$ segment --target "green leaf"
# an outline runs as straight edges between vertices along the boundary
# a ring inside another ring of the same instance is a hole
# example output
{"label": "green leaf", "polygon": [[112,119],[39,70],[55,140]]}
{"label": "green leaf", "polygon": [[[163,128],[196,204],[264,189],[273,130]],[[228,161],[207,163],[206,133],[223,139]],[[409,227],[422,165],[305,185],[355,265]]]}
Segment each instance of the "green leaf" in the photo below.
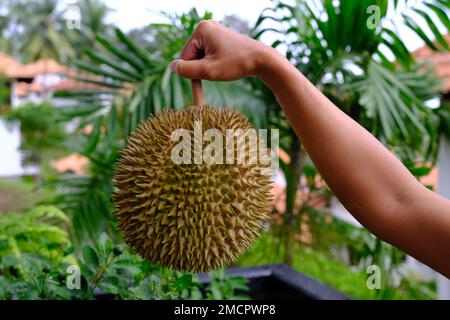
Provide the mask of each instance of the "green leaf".
{"label": "green leaf", "polygon": [[103,108],[103,106],[99,105],[77,105],[75,106],[67,106],[59,108],[58,109],[58,116],[63,120],[70,120],[77,117],[82,117],[93,114],[93,113],[97,112]]}
{"label": "green leaf", "polygon": [[96,38],[99,43],[107,50],[121,60],[126,62],[136,70],[136,71],[141,72],[145,71],[145,66],[140,63],[125,53],[121,49],[117,48],[110,43],[110,41],[99,35],[97,35]]}
{"label": "green leaf", "polygon": [[102,281],[99,285],[100,288],[104,291],[108,293],[113,294],[115,295],[119,293],[119,288],[115,285],[111,283]]}
{"label": "green leaf", "polygon": [[94,151],[100,139],[101,133],[101,128],[103,124],[103,119],[99,117],[95,119],[95,121],[93,125],[93,129],[90,135],[89,136],[83,152],[83,154],[87,156]]}
{"label": "green leaf", "polygon": [[107,65],[119,72],[138,81],[141,80],[142,76],[137,73],[130,71],[129,68],[125,68],[120,65],[119,64],[112,61],[106,57],[104,57],[99,54],[95,52],[91,49],[87,49],[85,52],[93,61],[98,63]]}
{"label": "green leaf", "polygon": [[192,284],[192,275],[188,274],[185,274],[176,280],[175,284],[175,288],[179,291],[181,292],[183,290],[189,288]]}
{"label": "green leaf", "polygon": [[66,256],[68,256],[75,252],[75,248],[74,246],[70,246],[68,247],[64,250],[64,251],[63,255]]}
{"label": "green leaf", "polygon": [[[418,88],[410,87],[411,83],[404,79],[417,74],[414,72],[423,72],[419,70],[413,70],[408,73],[403,72],[394,72],[377,63],[372,61],[369,66],[367,75],[365,80],[359,83],[356,88],[360,93],[360,103],[366,110],[367,117],[375,122],[380,123],[381,127],[375,134],[390,144],[405,143],[411,147],[402,149],[407,150],[418,150],[422,152],[427,149],[430,143],[430,135],[423,124],[429,121],[429,111],[423,104],[422,100],[414,93],[418,91]],[[434,90],[427,82],[421,82],[421,88],[429,87],[430,93]]]}
{"label": "green leaf", "polygon": [[105,255],[109,255],[112,251],[113,249],[113,245],[108,235],[104,232],[100,235],[99,240],[99,242],[100,246],[105,254]]}
{"label": "green leaf", "polygon": [[95,84],[101,87],[111,88],[116,89],[123,89],[124,87],[121,83],[108,81],[95,80],[95,79],[83,77],[70,77],[78,81],[83,82]]}
{"label": "green leaf", "polygon": [[402,16],[404,20],[406,25],[420,37],[430,48],[434,50],[438,50],[438,49],[426,34],[418,24],[408,16],[404,14]]}
{"label": "green leaf", "polygon": [[210,289],[212,296],[214,300],[221,300],[223,299],[223,295],[222,294],[218,287],[217,287],[213,285],[211,285]]}
{"label": "green leaf", "polygon": [[142,273],[142,271],[139,267],[132,265],[128,265],[121,265],[117,267],[121,272],[121,273],[125,274],[129,277],[133,277],[138,275]]}
{"label": "green leaf", "polygon": [[152,66],[153,65],[152,61],[148,58],[148,54],[142,49],[140,48],[129,38],[118,28],[116,28],[115,31],[117,38],[124,43],[127,48],[139,58],[140,58],[142,62],[148,66]]}
{"label": "green leaf", "polygon": [[[382,43],[389,47],[389,48],[394,54],[397,59],[401,62],[404,67],[408,67],[415,62],[411,54],[403,42],[397,34],[392,31],[388,29],[382,29]],[[385,38],[390,37],[390,41]]]}
{"label": "green leaf", "polygon": [[450,20],[447,13],[444,10],[430,2],[425,2],[425,5],[433,11],[438,17],[442,23],[443,23],[447,30],[450,30]]}
{"label": "green leaf", "polygon": [[88,245],[84,245],[82,249],[83,258],[86,265],[92,269],[95,269],[99,267],[99,259],[94,249]]}
{"label": "green leaf", "polygon": [[415,9],[415,13],[416,12],[422,16],[427,23],[430,29],[435,37],[437,41],[441,46],[447,50],[450,50],[449,44],[448,44],[446,40],[437,27],[434,22],[427,13],[422,10],[418,9]]}
{"label": "green leaf", "polygon": [[195,300],[200,300],[204,297],[203,296],[199,288],[196,287],[191,290],[191,294],[190,299]]}
{"label": "green leaf", "polygon": [[411,173],[416,177],[422,177],[427,175],[431,172],[432,168],[433,167],[428,167],[424,166],[416,167],[409,166],[408,168]]}
{"label": "green leaf", "polygon": [[437,0],[438,2],[448,9],[450,9],[450,2],[447,0]]}
{"label": "green leaf", "polygon": [[74,65],[76,65],[79,69],[87,71],[93,74],[102,76],[115,80],[125,82],[133,82],[133,79],[131,79],[127,77],[107,71],[104,70],[99,67],[96,67],[88,64],[81,61],[73,61]]}

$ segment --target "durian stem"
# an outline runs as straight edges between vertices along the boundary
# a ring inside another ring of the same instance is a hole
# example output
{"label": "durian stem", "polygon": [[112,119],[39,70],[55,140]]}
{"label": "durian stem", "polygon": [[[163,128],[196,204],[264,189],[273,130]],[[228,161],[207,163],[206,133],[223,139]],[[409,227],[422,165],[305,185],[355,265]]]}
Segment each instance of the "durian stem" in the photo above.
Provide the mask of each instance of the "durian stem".
{"label": "durian stem", "polygon": [[197,79],[192,79],[191,81],[192,93],[193,97],[194,105],[198,106],[202,106],[206,104],[204,95],[203,93],[201,80]]}

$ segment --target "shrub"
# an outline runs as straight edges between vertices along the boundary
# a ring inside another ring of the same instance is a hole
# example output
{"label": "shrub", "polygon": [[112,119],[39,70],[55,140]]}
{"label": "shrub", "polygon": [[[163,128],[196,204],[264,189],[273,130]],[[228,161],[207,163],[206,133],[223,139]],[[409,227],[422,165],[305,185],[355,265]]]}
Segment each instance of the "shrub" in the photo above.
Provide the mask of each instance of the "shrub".
{"label": "shrub", "polygon": [[13,109],[4,116],[4,118],[8,124],[13,125],[18,122],[20,123],[20,129],[22,136],[21,150],[25,152],[24,163],[40,164],[43,151],[60,146],[65,139],[66,136],[63,124],[59,122],[58,113],[55,107],[49,103],[45,102],[40,104],[27,104]]}

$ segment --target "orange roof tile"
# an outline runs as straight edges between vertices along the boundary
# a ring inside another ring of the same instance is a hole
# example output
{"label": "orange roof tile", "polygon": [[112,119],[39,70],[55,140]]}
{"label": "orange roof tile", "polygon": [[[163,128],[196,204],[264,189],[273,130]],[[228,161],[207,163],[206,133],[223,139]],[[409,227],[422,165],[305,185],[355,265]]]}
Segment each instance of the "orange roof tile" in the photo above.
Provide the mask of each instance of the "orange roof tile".
{"label": "orange roof tile", "polygon": [[[430,66],[434,67],[436,71],[436,76],[444,80],[444,93],[450,93],[450,52],[440,52],[434,51],[427,46],[423,46],[412,53],[418,62],[428,62]],[[450,34],[443,36],[450,45]]]}
{"label": "orange roof tile", "polygon": [[39,60],[29,64],[25,65],[20,68],[16,69],[14,73],[10,76],[17,78],[24,78],[33,77],[39,74],[51,74],[64,73],[68,73],[70,69],[67,67],[60,64],[53,60],[49,59]]}
{"label": "orange roof tile", "polygon": [[85,175],[86,171],[86,167],[89,163],[89,159],[77,153],[73,153],[65,157],[55,160],[51,164],[52,168],[56,170],[57,172],[62,173],[72,172],[78,175]]}
{"label": "orange roof tile", "polygon": [[439,171],[437,167],[433,167],[429,174],[420,178],[420,182],[426,186],[432,186],[433,190],[433,191],[437,191],[438,185],[438,181]]}
{"label": "orange roof tile", "polygon": [[9,77],[18,70],[23,67],[20,63],[18,63],[15,59],[4,53],[0,53],[0,73],[2,73]]}
{"label": "orange roof tile", "polygon": [[48,73],[52,74],[61,73],[68,74],[71,68],[66,67],[51,59],[44,59],[33,62],[26,65],[22,65],[10,56],[4,53],[0,52],[0,72],[5,74],[10,78],[31,78],[39,74],[43,74]]}

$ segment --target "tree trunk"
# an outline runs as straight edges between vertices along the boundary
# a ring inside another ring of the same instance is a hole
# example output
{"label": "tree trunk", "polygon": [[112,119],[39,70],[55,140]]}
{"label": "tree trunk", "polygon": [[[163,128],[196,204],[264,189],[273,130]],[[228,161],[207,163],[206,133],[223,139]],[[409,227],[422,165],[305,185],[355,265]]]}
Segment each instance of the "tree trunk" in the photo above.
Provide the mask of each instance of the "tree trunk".
{"label": "tree trunk", "polygon": [[304,160],[305,157],[301,150],[301,143],[291,128],[292,134],[291,133],[292,140],[289,151],[290,161],[286,175],[286,208],[284,220],[284,234],[285,238],[284,245],[285,249],[284,254],[284,263],[291,265],[292,261],[292,249],[291,251],[292,230],[294,219],[294,208],[296,199],[298,184],[303,170]]}

